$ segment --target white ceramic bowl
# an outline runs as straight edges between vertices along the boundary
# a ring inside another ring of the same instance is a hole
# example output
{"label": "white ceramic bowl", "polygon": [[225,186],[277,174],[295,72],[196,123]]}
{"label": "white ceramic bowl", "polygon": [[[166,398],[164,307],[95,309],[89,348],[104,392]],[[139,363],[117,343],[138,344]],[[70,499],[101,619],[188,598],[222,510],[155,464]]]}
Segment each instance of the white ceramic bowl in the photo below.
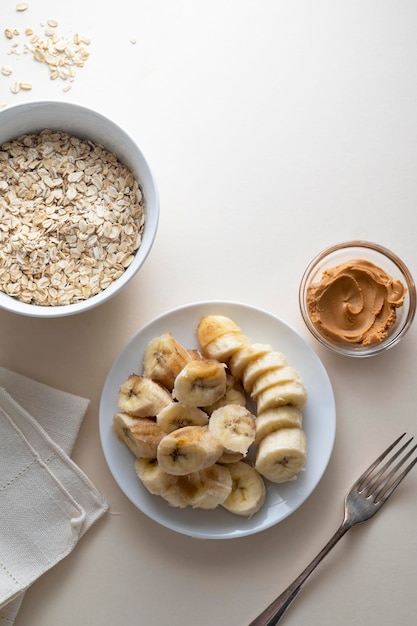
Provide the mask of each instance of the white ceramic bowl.
{"label": "white ceramic bowl", "polygon": [[104,146],[108,150],[116,155],[120,161],[129,168],[141,187],[145,206],[145,223],[141,243],[133,261],[123,274],[108,287],[99,293],[83,301],[61,306],[44,306],[24,303],[0,291],[0,307],[19,314],[35,317],[49,318],[66,316],[86,311],[99,305],[115,295],[133,278],[145,261],[152,247],[156,235],[159,218],[159,194],[153,174],[145,157],[135,141],[118,125],[103,115],[93,110],[76,104],[54,101],[35,101],[8,107],[0,112],[0,145],[23,134],[40,132],[45,129],[64,131],[82,139],[89,139]]}

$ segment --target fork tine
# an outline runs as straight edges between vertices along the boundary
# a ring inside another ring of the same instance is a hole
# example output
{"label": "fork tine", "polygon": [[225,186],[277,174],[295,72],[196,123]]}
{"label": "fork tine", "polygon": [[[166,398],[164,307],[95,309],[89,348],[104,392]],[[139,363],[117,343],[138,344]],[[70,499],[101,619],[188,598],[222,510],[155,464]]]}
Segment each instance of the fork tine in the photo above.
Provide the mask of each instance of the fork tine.
{"label": "fork tine", "polygon": [[411,455],[415,448],[411,449],[395,467],[391,471],[384,481],[384,474],[388,469],[392,467],[393,462],[404,452],[413,439],[412,436],[403,446],[396,451],[378,471],[373,477],[369,477],[369,481],[363,485],[363,489],[366,495],[370,495],[373,491],[374,494],[376,488],[382,488],[401,466]]}
{"label": "fork tine", "polygon": [[371,465],[359,478],[353,486],[358,492],[363,494],[366,498],[372,497],[373,503],[381,506],[391,495],[417,462],[417,458],[410,462],[396,479],[392,482],[399,470],[417,449],[417,445],[414,445],[393,467],[393,463],[405,450],[413,440],[413,436],[399,448],[385,463],[382,467],[378,467],[382,462],[402,439],[406,433],[404,433],[394,441]]}
{"label": "fork tine", "polygon": [[357,480],[352,487],[361,491],[365,484],[366,480],[370,475],[383,460],[386,457],[405,435],[407,433],[404,433],[399,437],[378,457],[363,473]]}
{"label": "fork tine", "polygon": [[[417,458],[415,458],[403,471],[391,485],[387,489],[388,478],[383,488],[378,490],[374,500],[377,503],[383,503],[391,496],[394,491],[417,462]],[[399,467],[403,465],[404,461],[417,449],[417,446],[414,446],[410,453],[405,457],[401,463],[397,464],[396,468],[390,473],[389,479],[391,479]]]}

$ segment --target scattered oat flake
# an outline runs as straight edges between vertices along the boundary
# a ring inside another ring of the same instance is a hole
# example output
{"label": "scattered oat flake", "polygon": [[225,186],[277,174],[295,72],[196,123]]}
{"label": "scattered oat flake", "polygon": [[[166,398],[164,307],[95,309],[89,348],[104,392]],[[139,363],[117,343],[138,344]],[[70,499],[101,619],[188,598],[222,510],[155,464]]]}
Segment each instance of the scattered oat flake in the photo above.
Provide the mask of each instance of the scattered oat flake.
{"label": "scattered oat flake", "polygon": [[16,6],[16,11],[20,12],[24,12],[25,11],[29,8],[29,4],[24,2],[20,3],[19,2]]}
{"label": "scattered oat flake", "polygon": [[11,67],[7,66],[2,66],[0,72],[5,76],[9,76],[11,75],[13,71]]}
{"label": "scattered oat flake", "polygon": [[[92,42],[89,37],[75,33],[68,38],[60,35],[57,30],[58,21],[52,18],[47,20],[47,24],[41,27],[48,26],[44,32],[37,33],[31,28],[25,28],[24,35],[28,38],[24,40],[20,38],[20,32],[16,29],[5,28],[4,32],[5,37],[11,41],[7,54],[11,55],[30,55],[36,61],[45,65],[49,72],[49,76],[51,80],[59,79],[67,82],[74,82],[77,69],[83,67],[90,55],[88,48]],[[17,94],[21,89],[27,91],[33,88],[29,82],[25,81],[20,84],[16,82],[11,88],[12,93]],[[11,68],[4,66],[0,71],[4,76],[11,76]],[[28,3],[19,3],[20,10],[24,11],[24,7],[28,8]],[[69,90],[71,86],[66,86],[65,92]]]}

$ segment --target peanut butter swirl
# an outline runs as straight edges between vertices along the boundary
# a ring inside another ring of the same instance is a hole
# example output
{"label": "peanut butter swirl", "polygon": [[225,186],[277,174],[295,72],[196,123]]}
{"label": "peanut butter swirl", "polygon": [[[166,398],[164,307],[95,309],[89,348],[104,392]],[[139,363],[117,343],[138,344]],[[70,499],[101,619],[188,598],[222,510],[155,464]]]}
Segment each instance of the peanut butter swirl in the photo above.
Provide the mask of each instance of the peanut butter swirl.
{"label": "peanut butter swirl", "polygon": [[389,330],[396,321],[396,309],[403,304],[407,290],[400,280],[395,280],[381,268],[366,260],[354,259],[330,269],[325,270],[320,281],[309,286],[307,292],[307,304],[312,322],[324,336],[333,341],[365,346],[381,342],[387,335]]}

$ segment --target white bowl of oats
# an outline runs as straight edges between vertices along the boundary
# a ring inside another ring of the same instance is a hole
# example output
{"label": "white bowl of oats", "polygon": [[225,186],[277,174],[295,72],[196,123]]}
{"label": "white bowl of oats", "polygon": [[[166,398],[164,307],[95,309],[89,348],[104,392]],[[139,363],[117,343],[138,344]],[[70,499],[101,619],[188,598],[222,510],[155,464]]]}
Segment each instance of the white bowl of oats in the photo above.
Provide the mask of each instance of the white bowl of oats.
{"label": "white bowl of oats", "polygon": [[0,307],[20,314],[37,317],[60,317],[82,312],[97,306],[112,297],[133,278],[148,256],[156,235],[159,217],[159,195],[154,177],[147,161],[137,144],[121,127],[98,112],[72,103],[49,101],[37,101],[8,107],[0,112]]}

